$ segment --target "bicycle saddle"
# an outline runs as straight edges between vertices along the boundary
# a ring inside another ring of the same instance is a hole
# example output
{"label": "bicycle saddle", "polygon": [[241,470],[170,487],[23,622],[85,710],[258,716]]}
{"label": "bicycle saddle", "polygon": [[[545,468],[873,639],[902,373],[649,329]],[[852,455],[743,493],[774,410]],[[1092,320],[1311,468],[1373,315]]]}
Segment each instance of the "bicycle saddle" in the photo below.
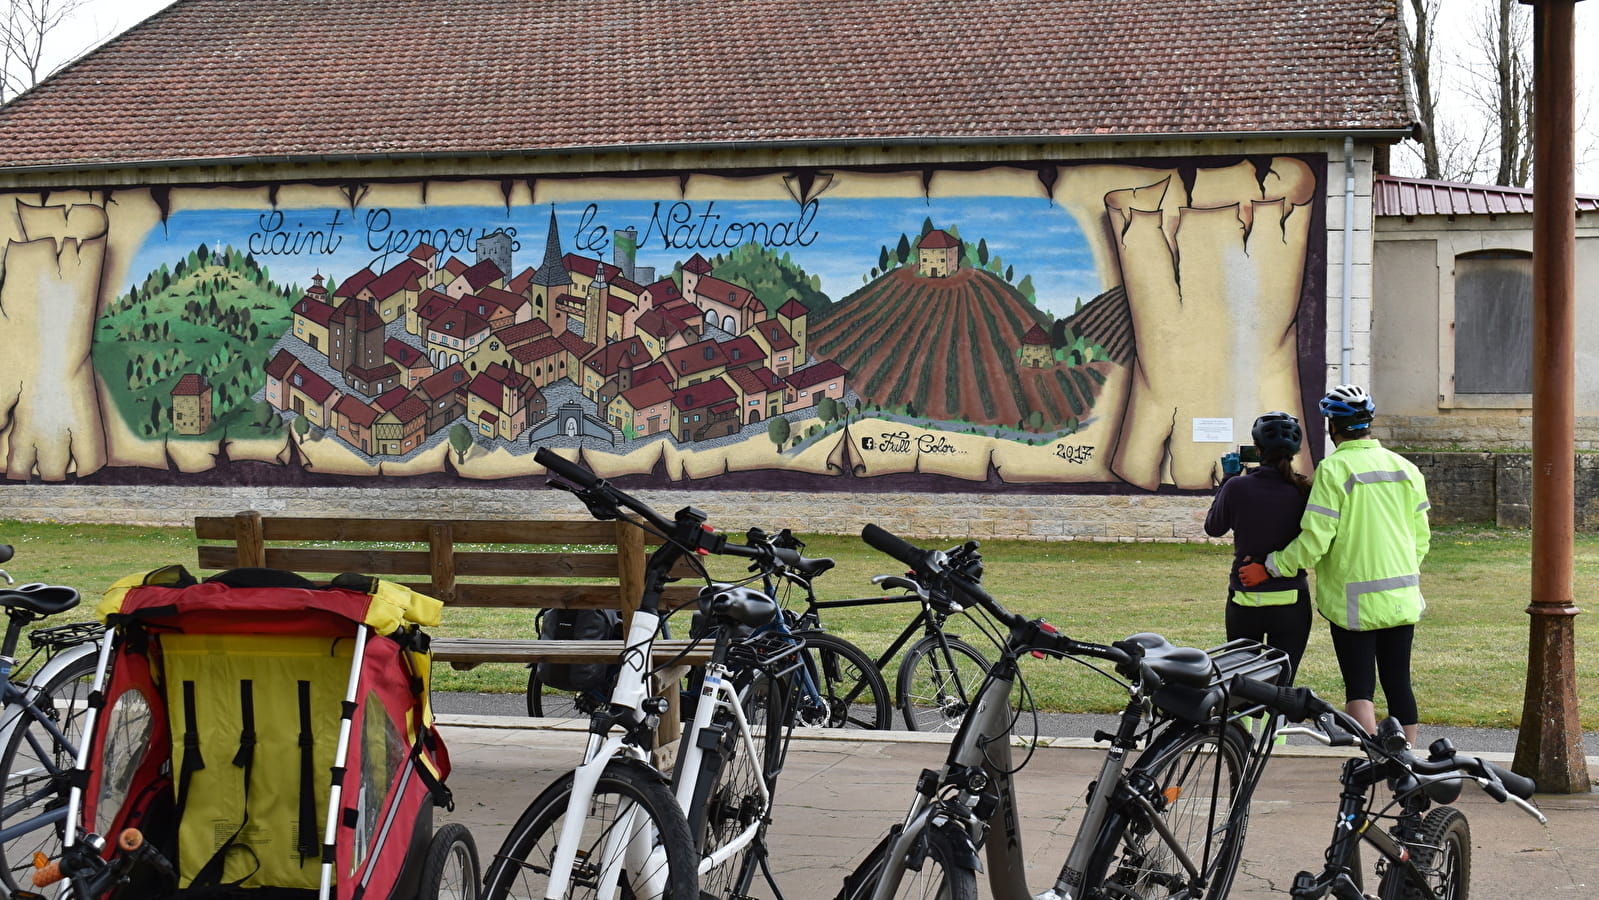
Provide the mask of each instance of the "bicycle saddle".
{"label": "bicycle saddle", "polygon": [[814,578],[832,569],[836,564],[832,558],[808,558],[800,557],[792,567],[807,578]]}
{"label": "bicycle saddle", "polygon": [[1161,635],[1147,632],[1135,634],[1125,639],[1124,643],[1136,644],[1144,649],[1143,662],[1165,682],[1205,688],[1212,680],[1214,665],[1208,653],[1200,648],[1176,647]]}
{"label": "bicycle saddle", "polygon": [[775,620],[780,606],[775,600],[758,590],[742,586],[724,588],[711,593],[703,591],[700,598],[703,610],[715,620],[728,622],[753,628],[764,626]]}
{"label": "bicycle saddle", "polygon": [[70,587],[49,585],[35,582],[22,585],[16,588],[0,590],[0,605],[8,610],[21,609],[40,616],[54,615],[78,606],[80,599],[79,591]]}

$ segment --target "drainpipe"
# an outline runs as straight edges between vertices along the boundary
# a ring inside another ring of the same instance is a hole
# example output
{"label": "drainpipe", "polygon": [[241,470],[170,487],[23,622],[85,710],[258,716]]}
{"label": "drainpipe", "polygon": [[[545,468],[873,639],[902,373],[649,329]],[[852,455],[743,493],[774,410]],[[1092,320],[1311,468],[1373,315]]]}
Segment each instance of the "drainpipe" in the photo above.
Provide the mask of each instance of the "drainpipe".
{"label": "drainpipe", "polygon": [[1355,165],[1353,157],[1354,147],[1353,137],[1345,135],[1344,142],[1345,177],[1342,268],[1341,329],[1341,364],[1340,383],[1351,384],[1351,374],[1353,343],[1351,320],[1352,310],[1352,281],[1355,204]]}

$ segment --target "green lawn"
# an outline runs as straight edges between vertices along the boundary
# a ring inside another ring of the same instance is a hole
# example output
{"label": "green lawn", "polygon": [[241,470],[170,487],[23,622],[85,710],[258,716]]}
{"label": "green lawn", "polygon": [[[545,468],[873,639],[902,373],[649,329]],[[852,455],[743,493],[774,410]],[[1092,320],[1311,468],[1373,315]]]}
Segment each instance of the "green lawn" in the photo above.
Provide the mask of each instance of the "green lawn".
{"label": "green lawn", "polygon": [[[1047,618],[1063,631],[1086,640],[1109,641],[1137,631],[1159,631],[1177,643],[1205,646],[1221,642],[1228,547],[1196,544],[1050,543],[996,541],[983,546],[988,590],[1014,610]],[[1527,653],[1530,535],[1525,531],[1453,526],[1438,529],[1422,577],[1430,608],[1417,633],[1414,674],[1423,721],[1438,724],[1514,727],[1521,716]],[[16,558],[4,566],[20,581],[39,580],[78,586],[90,603],[118,577],[177,562],[193,566],[195,541],[188,529],[0,522],[0,541],[16,545]],[[1028,661],[1028,684],[1042,709],[1057,711],[1119,710],[1123,698],[1110,682],[1082,667],[1062,662]],[[819,593],[827,600],[872,595],[871,575],[898,571],[899,565],[850,536],[805,536],[807,555],[834,557],[839,566],[818,582]],[[827,628],[875,652],[887,647],[912,612],[906,604],[829,612]],[[532,615],[486,610],[449,611],[439,635],[531,635]],[[526,671],[514,666],[488,666],[460,674],[440,665],[435,684],[441,690],[521,691]],[[1331,698],[1341,699],[1341,689],[1324,624],[1317,620],[1301,680]],[[1577,537],[1575,595],[1580,606],[1599,589],[1599,535],[1583,534]],[[1577,619],[1579,684],[1591,691],[1599,676],[1599,653],[1582,616]],[[736,561],[719,559],[712,575],[732,581],[744,573]],[[952,627],[980,648],[986,644],[970,622]],[[1587,708],[1582,716],[1585,730],[1599,730],[1599,708]]]}

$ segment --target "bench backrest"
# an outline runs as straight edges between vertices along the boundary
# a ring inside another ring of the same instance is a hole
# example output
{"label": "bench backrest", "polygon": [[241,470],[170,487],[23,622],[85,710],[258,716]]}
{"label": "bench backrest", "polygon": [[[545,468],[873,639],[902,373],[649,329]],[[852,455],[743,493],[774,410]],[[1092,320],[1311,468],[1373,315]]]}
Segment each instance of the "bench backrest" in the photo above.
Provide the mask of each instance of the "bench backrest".
{"label": "bench backrest", "polygon": [[[567,520],[459,520],[267,517],[248,510],[228,517],[197,517],[198,565],[204,570],[265,566],[316,576],[352,572],[385,577],[456,606],[512,608],[609,608],[631,613],[641,596],[646,558],[645,534],[629,523]],[[674,607],[693,599],[698,585],[682,582],[668,588],[665,604]],[[409,545],[372,547],[358,544]]]}

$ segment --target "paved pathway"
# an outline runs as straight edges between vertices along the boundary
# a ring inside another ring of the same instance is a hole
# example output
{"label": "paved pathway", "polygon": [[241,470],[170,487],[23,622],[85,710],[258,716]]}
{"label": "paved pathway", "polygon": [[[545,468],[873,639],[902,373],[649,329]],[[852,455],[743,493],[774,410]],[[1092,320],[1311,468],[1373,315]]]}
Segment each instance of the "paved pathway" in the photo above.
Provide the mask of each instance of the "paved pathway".
{"label": "paved pathway", "polygon": [[[844,877],[904,812],[918,771],[941,764],[946,745],[939,739],[907,733],[814,732],[795,739],[782,778],[772,834],[774,869],[785,900],[827,900],[835,895]],[[1469,788],[1458,805],[1471,817],[1474,855],[1472,896],[1489,900],[1513,897],[1590,897],[1599,895],[1599,795],[1542,795],[1536,800],[1550,820],[1548,827]],[[581,754],[583,731],[530,726],[525,718],[441,715],[443,734],[455,768],[449,780],[458,806],[438,821],[460,821],[471,828],[485,863],[529,800],[560,772],[575,765]],[[1256,798],[1241,876],[1231,896],[1235,900],[1280,898],[1297,870],[1318,867],[1333,824],[1340,752],[1294,746],[1275,759]],[[1051,882],[1075,833],[1084,793],[1101,759],[1080,740],[1064,739],[1038,749],[1017,781],[1030,881],[1039,889]],[[759,885],[756,897],[775,898],[769,886]],[[1599,759],[1589,763],[1599,780]]]}

